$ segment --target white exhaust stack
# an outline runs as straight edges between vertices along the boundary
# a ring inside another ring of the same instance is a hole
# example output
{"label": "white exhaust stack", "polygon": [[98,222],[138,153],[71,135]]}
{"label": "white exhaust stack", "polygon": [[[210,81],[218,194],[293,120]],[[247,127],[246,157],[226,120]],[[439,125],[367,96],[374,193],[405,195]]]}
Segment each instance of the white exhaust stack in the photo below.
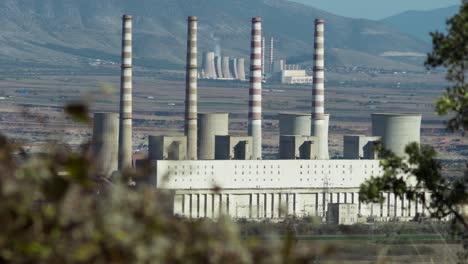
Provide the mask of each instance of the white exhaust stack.
{"label": "white exhaust stack", "polygon": [[121,80],[120,103],[119,135],[118,156],[118,169],[121,170],[132,168],[132,16],[128,15],[124,15],[123,18],[122,41],[121,70]]}
{"label": "white exhaust stack", "polygon": [[185,114],[185,135],[187,138],[187,158],[190,160],[197,160],[197,80],[198,76],[197,65],[197,17],[193,16],[188,16],[188,30],[187,49],[186,82]]}
{"label": "white exhaust stack", "polygon": [[269,73],[272,73],[273,69],[274,57],[274,37],[271,37],[270,42],[270,50],[269,67]]}
{"label": "white exhaust stack", "polygon": [[265,43],[265,37],[262,37],[261,48],[261,62],[262,78],[266,77],[265,76],[265,48],[266,50]]}
{"label": "white exhaust stack", "polygon": [[329,116],[325,114],[324,104],[325,100],[324,91],[324,20],[320,19],[315,19],[314,59],[312,101],[312,122],[311,135],[317,137],[319,142],[319,148],[318,159],[324,160],[329,159],[328,144],[328,120]]}
{"label": "white exhaust stack", "polygon": [[252,18],[251,45],[251,52],[250,61],[251,61],[250,72],[249,107],[248,120],[248,135],[253,137],[253,159],[262,159],[262,57],[262,49],[261,45],[262,37],[262,32],[261,17]]}

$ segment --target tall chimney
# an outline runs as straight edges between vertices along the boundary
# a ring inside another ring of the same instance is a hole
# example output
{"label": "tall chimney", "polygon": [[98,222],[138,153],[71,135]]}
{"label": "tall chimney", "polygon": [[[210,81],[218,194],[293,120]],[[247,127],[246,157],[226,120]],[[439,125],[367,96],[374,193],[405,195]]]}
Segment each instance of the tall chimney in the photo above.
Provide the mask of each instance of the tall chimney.
{"label": "tall chimney", "polygon": [[319,148],[318,159],[323,159],[321,160],[329,159],[328,147],[327,122],[325,115],[324,106],[325,97],[324,96],[324,19],[315,19],[314,60],[313,76],[312,105],[312,122],[311,135],[317,137],[319,142]]}
{"label": "tall chimney", "polygon": [[248,135],[253,137],[253,159],[262,159],[262,88],[261,47],[262,32],[261,17],[254,17],[252,20],[251,43],[251,54],[250,59],[251,63],[250,70],[250,83],[249,98],[248,131]]}
{"label": "tall chimney", "polygon": [[273,70],[274,52],[274,37],[271,37],[270,42],[270,50],[269,67],[269,72],[271,73]]}
{"label": "tall chimney", "polygon": [[261,48],[261,66],[262,74],[262,78],[264,78],[265,74],[265,52],[266,48],[265,41],[265,37],[262,37]]}
{"label": "tall chimney", "polygon": [[185,111],[185,135],[187,138],[187,158],[190,160],[197,160],[197,74],[197,17],[193,16],[188,16],[188,28],[187,51],[186,80],[186,88]]}
{"label": "tall chimney", "polygon": [[124,15],[123,18],[122,41],[121,70],[121,80],[120,103],[119,135],[118,156],[118,166],[119,170],[132,168],[132,85],[132,16],[128,15]]}

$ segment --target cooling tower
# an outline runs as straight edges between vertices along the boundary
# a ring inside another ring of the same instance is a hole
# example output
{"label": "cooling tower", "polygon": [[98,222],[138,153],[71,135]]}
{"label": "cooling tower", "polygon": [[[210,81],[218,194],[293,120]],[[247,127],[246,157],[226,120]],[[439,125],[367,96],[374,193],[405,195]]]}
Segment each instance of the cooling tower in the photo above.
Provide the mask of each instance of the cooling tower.
{"label": "cooling tower", "polygon": [[230,79],[232,78],[229,70],[229,57],[225,56],[223,57],[222,58],[222,73],[224,78],[226,79]]}
{"label": "cooling tower", "polygon": [[215,62],[214,60],[215,56],[214,52],[208,52],[208,64],[209,74],[209,78],[214,79],[216,79],[217,78],[215,66]]}
{"label": "cooling tower", "polygon": [[215,140],[216,136],[224,136],[229,134],[228,128],[229,124],[229,113],[204,113],[202,114],[198,114],[199,136],[198,142],[199,146],[199,160],[215,160]]}
{"label": "cooling tower", "polygon": [[311,114],[305,114],[283,113],[279,113],[279,122],[280,136],[293,135],[310,136],[311,132]]}
{"label": "cooling tower", "polygon": [[223,78],[222,65],[222,61],[220,56],[216,56],[215,59],[215,64],[216,74],[218,79],[222,79]]}
{"label": "cooling tower", "polygon": [[204,78],[213,79],[217,78],[216,77],[216,73],[214,65],[214,52],[205,52],[203,55],[203,66]]}
{"label": "cooling tower", "polygon": [[262,159],[262,80],[261,57],[261,40],[262,32],[261,17],[252,18],[251,42],[250,69],[250,87],[249,92],[248,135],[253,137],[253,159]]}
{"label": "cooling tower", "polygon": [[119,124],[119,113],[95,113],[94,116],[93,128],[92,151],[93,162],[95,162],[97,173],[103,176],[111,176],[114,172],[118,170],[118,158]]}
{"label": "cooling tower", "polygon": [[244,80],[246,79],[245,74],[245,62],[244,58],[238,58],[237,61],[237,69],[238,79],[240,80]]}
{"label": "cooling tower", "polygon": [[185,135],[187,138],[187,158],[190,160],[197,160],[197,74],[197,17],[193,16],[189,16],[188,19],[187,48],[186,83],[185,106]]}
{"label": "cooling tower", "polygon": [[324,20],[320,19],[316,19],[315,22],[314,56],[313,80],[312,101],[312,122],[311,135],[316,136],[319,142],[319,148],[318,159],[324,160],[329,159],[328,144],[328,123],[325,117],[324,110],[324,104],[325,100],[324,91]]}
{"label": "cooling tower", "polygon": [[232,78],[237,80],[238,79],[237,66],[237,59],[235,58],[231,59],[230,58],[229,65],[229,70],[231,74],[231,76]]}
{"label": "cooling tower", "polygon": [[128,15],[124,15],[123,18],[122,41],[121,72],[120,108],[119,136],[118,153],[118,166],[119,170],[130,168],[132,168],[132,85],[132,17]]}
{"label": "cooling tower", "polygon": [[422,117],[421,114],[406,114],[384,113],[372,114],[372,135],[381,137],[381,140],[384,148],[390,150],[399,156],[405,156],[405,148],[408,144],[413,142],[420,143],[420,133]]}

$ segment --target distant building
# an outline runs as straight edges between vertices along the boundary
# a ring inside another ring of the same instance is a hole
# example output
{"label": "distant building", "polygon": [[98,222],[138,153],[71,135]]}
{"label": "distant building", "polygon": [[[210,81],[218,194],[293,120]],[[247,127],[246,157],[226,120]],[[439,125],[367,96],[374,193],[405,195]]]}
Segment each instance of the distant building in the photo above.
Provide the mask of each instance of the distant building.
{"label": "distant building", "polygon": [[282,70],[281,73],[281,83],[284,84],[311,84],[313,81],[313,76],[309,76],[307,75],[305,70]]}

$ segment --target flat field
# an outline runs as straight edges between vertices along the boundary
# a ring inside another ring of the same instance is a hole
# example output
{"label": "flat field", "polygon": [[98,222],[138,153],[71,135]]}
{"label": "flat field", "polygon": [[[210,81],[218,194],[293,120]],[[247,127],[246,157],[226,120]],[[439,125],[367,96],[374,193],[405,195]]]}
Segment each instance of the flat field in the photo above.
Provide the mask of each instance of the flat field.
{"label": "flat field", "polygon": [[[444,126],[445,117],[440,117],[434,114],[435,99],[441,95],[446,85],[442,73],[378,73],[355,72],[349,73],[327,72],[326,97],[326,111],[331,114],[330,133],[330,156],[335,157],[342,156],[343,134],[371,134],[370,114],[376,112],[423,113],[422,143],[434,146],[449,168],[455,167],[468,156],[468,140],[447,131]],[[72,101],[82,100],[89,104],[91,112],[111,111],[118,112],[119,76],[115,76],[52,76],[20,78],[4,78],[0,80],[0,126],[3,133],[16,140],[32,146],[39,145],[51,140],[63,140],[73,145],[89,140],[92,127],[73,123],[64,117],[62,107]],[[185,86],[182,72],[154,76],[143,74],[134,78],[134,136],[135,148],[143,151],[147,148],[147,135],[183,134],[184,91]],[[277,152],[279,130],[277,116],[278,112],[310,112],[311,98],[311,85],[293,86],[277,84],[264,84],[263,101],[264,121],[263,126],[264,146],[265,154],[274,158]],[[248,82],[227,82],[199,80],[199,112],[230,112],[230,133],[236,135],[245,135],[247,131],[246,127],[248,96]]]}

